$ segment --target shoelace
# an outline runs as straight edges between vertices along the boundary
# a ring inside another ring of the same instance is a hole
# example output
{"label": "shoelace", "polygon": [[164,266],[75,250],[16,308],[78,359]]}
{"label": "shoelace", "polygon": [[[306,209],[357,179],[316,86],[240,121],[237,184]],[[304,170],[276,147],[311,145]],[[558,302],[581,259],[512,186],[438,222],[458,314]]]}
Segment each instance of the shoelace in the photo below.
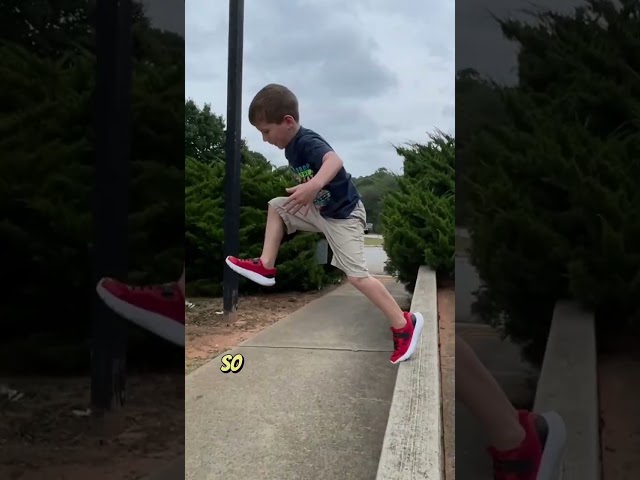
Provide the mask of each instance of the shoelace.
{"label": "shoelace", "polygon": [[133,286],[128,287],[134,291],[139,291],[143,292],[148,291],[160,290],[163,295],[171,295],[173,292],[173,284],[169,283],[164,284],[151,285]]}

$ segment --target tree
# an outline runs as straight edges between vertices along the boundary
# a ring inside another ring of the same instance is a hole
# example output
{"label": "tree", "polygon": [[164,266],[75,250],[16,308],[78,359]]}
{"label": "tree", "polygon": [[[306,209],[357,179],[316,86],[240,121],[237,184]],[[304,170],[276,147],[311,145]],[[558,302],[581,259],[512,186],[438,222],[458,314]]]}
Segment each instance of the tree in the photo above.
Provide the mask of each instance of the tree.
{"label": "tree", "polygon": [[[6,40],[0,46],[0,72],[4,81],[0,93],[0,181],[0,249],[9,253],[3,264],[3,273],[11,280],[4,294],[13,301],[1,305],[0,318],[6,319],[3,341],[10,347],[2,353],[35,352],[19,366],[28,370],[32,364],[40,371],[43,365],[77,370],[86,364],[90,293],[95,289],[91,283],[92,218],[91,206],[95,156],[94,106],[95,62],[91,3],[71,1],[16,3],[13,7],[21,10],[2,18]],[[160,282],[177,276],[182,268],[185,232],[174,227],[184,223],[184,188],[182,140],[182,115],[184,64],[176,61],[183,47],[179,36],[152,29],[143,17],[135,18],[132,98],[133,110],[129,233],[130,282]],[[154,338],[134,329],[131,336],[132,350],[146,352],[156,344]],[[64,322],[51,322],[51,305],[57,316],[64,317]],[[132,367],[143,357],[133,354]],[[164,202],[158,203],[158,189],[162,190]],[[8,358],[2,357],[0,363],[9,365]],[[32,30],[26,22],[39,27]]]}
{"label": "tree", "polygon": [[454,279],[455,232],[455,138],[442,133],[430,135],[428,144],[413,144],[407,147],[397,147],[397,153],[404,158],[404,175],[398,178],[399,191],[390,193],[385,199],[381,215],[385,249],[388,255],[387,270],[405,284],[410,292],[414,290],[419,267],[425,265],[435,270],[440,282],[444,282]]}
{"label": "tree", "polygon": [[569,16],[546,11],[536,16],[537,22],[531,26],[515,21],[501,22],[504,35],[520,44],[519,86],[500,90],[510,122],[475,137],[472,147],[473,167],[470,176],[472,249],[471,258],[485,284],[479,295],[478,312],[524,346],[525,355],[534,362],[541,361],[555,302],[564,298],[575,298],[594,311],[600,334],[619,329],[640,316],[637,300],[640,290],[640,194],[636,184],[640,174],[639,89],[636,72],[640,67],[640,57],[631,53],[640,39],[639,2],[626,2],[619,8],[609,1],[592,0]]}
{"label": "tree", "polygon": [[462,187],[457,189],[456,198],[456,225],[465,225],[468,220],[467,195],[467,189],[465,185],[470,164],[474,161],[473,156],[469,154],[469,149],[476,133],[482,131],[486,128],[504,124],[506,120],[506,113],[499,90],[490,79],[482,76],[473,69],[465,69],[457,73],[456,80],[456,183]]}
{"label": "tree", "polygon": [[212,113],[210,105],[207,104],[200,110],[193,100],[188,100],[185,104],[185,156],[204,163],[211,164],[224,161],[225,135],[225,126],[223,118]]}
{"label": "tree", "polygon": [[361,196],[366,209],[367,217],[368,222],[373,224],[373,230],[377,232],[380,228],[380,213],[383,206],[383,201],[388,193],[398,190],[397,176],[391,172],[384,168],[380,168],[371,175],[354,178],[354,182]]}
{"label": "tree", "polygon": [[[0,26],[5,44],[13,44],[25,46],[33,53],[41,57],[73,59],[73,54],[83,50],[93,51],[95,44],[95,28],[96,2],[84,0],[0,0],[0,7],[3,14],[0,20]],[[152,33],[143,2],[132,0],[132,23],[151,37],[156,33],[164,33],[157,31]]]}

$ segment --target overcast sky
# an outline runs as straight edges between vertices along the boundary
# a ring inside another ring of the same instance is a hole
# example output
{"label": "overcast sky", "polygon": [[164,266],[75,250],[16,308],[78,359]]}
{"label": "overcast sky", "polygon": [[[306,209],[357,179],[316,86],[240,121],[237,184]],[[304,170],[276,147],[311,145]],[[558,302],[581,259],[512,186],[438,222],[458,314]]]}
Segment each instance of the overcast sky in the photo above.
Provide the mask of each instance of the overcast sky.
{"label": "overcast sky", "polygon": [[456,70],[467,68],[472,68],[502,84],[512,84],[517,82],[517,45],[506,40],[492,14],[500,18],[514,18],[529,22],[533,18],[522,10],[554,9],[559,12],[570,12],[576,5],[585,4],[584,0],[456,0],[456,34]]}
{"label": "overcast sky", "polygon": [[[391,145],[426,141],[428,133],[437,129],[454,134],[454,34],[454,0],[405,0],[394,6],[387,0],[245,0],[245,24],[242,122],[242,134],[251,149],[261,153],[276,165],[286,164],[283,152],[262,142],[260,134],[247,121],[247,110],[252,97],[264,85],[271,82],[285,84],[297,95],[300,103],[301,123],[324,136],[344,160],[347,168],[355,176],[370,174],[381,166],[399,172],[403,163]],[[215,112],[226,117],[228,9],[228,0],[188,0],[186,4],[185,20],[186,66],[185,94],[201,106],[209,102]]]}
{"label": "overcast sky", "polygon": [[[286,163],[282,152],[262,142],[260,136],[247,121],[247,109],[253,95],[264,85],[271,82],[282,83],[292,88],[300,100],[302,124],[321,133],[344,159],[349,170],[356,176],[367,175],[382,166],[399,172],[402,162],[390,145],[426,140],[426,133],[438,129],[454,134],[454,77],[456,69],[472,67],[502,83],[514,83],[516,79],[517,48],[505,39],[490,14],[528,18],[519,11],[534,5],[566,11],[585,0],[404,0],[396,4],[387,0],[245,0],[245,26],[242,133],[252,149],[260,152],[278,166]],[[153,23],[186,35],[186,96],[199,104],[210,103],[216,113],[226,116],[226,96],[228,13],[228,0],[187,0],[184,12],[175,8],[175,0],[144,0]]]}

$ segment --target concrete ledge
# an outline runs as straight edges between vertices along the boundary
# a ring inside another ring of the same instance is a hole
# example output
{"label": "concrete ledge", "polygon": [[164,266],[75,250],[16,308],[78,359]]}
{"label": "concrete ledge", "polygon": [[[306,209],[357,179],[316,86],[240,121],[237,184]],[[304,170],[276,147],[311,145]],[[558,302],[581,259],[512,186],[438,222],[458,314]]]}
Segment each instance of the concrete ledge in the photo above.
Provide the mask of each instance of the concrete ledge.
{"label": "concrete ledge", "polygon": [[412,359],[399,365],[396,382],[385,435],[376,480],[441,480],[443,476],[442,417],[437,300],[436,273],[421,266],[410,310],[420,312],[424,315],[425,325],[418,348]]}
{"label": "concrete ledge", "polygon": [[596,339],[594,315],[573,302],[559,302],[555,308],[537,388],[534,407],[535,411],[540,412],[555,410],[563,417],[567,430],[567,443],[561,476],[562,480],[600,480],[600,450]]}

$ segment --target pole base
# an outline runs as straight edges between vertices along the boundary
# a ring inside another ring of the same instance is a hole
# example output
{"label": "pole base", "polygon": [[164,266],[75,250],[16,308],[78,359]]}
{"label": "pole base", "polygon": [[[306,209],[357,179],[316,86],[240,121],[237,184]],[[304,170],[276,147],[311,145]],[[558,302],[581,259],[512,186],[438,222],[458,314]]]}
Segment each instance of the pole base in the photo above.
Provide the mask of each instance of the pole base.
{"label": "pole base", "polygon": [[223,319],[225,323],[233,324],[234,323],[238,320],[238,316],[237,311],[231,312],[226,312],[226,310],[223,314]]}
{"label": "pole base", "polygon": [[116,409],[115,411],[109,411],[92,409],[91,416],[91,435],[101,442],[109,442],[125,431],[126,425],[124,412],[120,409]]}

